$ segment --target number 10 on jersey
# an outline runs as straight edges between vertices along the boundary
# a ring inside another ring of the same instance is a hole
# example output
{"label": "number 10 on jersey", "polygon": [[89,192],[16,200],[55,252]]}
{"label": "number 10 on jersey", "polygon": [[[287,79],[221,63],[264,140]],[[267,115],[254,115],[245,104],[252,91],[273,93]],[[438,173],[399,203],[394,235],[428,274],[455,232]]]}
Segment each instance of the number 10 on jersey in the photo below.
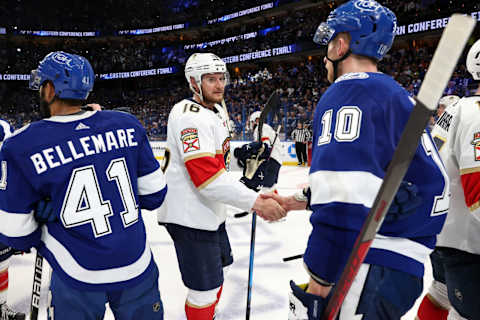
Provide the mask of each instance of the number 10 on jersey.
{"label": "number 10 on jersey", "polygon": [[[362,112],[357,106],[344,106],[338,110],[336,114],[336,121],[334,129],[334,137],[337,142],[351,142],[355,140],[359,137],[361,124]],[[332,136],[331,131],[332,123],[333,109],[329,109],[322,115],[322,130],[317,142],[318,146],[329,144]]]}

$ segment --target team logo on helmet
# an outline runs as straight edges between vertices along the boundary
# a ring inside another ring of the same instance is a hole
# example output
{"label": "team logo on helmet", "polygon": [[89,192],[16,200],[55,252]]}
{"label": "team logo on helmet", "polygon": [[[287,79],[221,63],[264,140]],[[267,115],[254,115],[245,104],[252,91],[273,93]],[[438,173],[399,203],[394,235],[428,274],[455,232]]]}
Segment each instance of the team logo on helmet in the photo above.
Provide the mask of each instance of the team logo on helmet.
{"label": "team logo on helmet", "polygon": [[362,11],[376,11],[382,7],[378,2],[370,0],[358,0],[354,2],[354,6]]}
{"label": "team logo on helmet", "polygon": [[71,64],[73,60],[62,53],[61,52],[57,52],[53,54],[52,59],[53,60],[58,63],[60,64],[64,64],[71,68],[72,66]]}

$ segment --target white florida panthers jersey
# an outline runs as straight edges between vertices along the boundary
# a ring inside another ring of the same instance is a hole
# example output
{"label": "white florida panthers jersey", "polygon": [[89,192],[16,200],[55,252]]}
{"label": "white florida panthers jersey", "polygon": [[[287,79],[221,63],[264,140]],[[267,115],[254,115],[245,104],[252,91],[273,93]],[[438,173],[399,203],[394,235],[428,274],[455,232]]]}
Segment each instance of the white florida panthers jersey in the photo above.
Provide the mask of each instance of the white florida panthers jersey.
{"label": "white florida panthers jersey", "polygon": [[225,221],[226,215],[226,203],[246,211],[251,210],[258,195],[253,191],[249,189],[228,173],[230,158],[230,139],[225,114],[219,105],[215,110],[211,110],[189,99],[184,99],[173,107],[169,115],[167,135],[167,159],[166,178],[170,188],[163,205],[158,212],[158,221],[162,223],[172,223],[193,228],[212,231],[217,230],[219,225]]}
{"label": "white florida panthers jersey", "polygon": [[464,97],[453,105],[449,106],[435,124],[432,134],[451,181],[451,196],[450,209],[444,226],[438,238],[437,246],[451,247],[476,254],[480,254],[480,165],[480,96]]}

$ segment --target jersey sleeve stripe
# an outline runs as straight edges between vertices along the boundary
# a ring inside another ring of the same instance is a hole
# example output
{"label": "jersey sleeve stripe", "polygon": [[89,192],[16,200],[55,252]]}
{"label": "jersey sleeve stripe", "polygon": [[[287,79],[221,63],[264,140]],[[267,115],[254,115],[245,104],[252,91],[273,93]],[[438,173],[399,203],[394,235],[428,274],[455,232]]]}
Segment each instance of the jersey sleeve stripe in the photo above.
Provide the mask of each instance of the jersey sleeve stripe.
{"label": "jersey sleeve stripe", "polygon": [[164,176],[163,172],[160,167],[153,172],[138,178],[138,189],[139,195],[147,195],[159,192],[160,191],[165,188],[166,184],[165,176]]}
{"label": "jersey sleeve stripe", "polygon": [[33,211],[29,213],[11,213],[6,211],[0,210],[0,233],[8,237],[20,237],[27,236],[33,233],[38,227],[38,223],[34,218]]}
{"label": "jersey sleeve stripe", "polygon": [[92,270],[86,269],[80,265],[63,244],[61,243],[50,234],[46,225],[42,226],[42,236],[41,240],[45,243],[46,249],[52,253],[56,261],[61,268],[67,275],[76,280],[89,284],[96,284],[113,283],[130,280],[142,274],[149,265],[152,257],[150,248],[147,241],[145,244],[145,249],[139,258],[131,264],[125,266],[99,270]]}
{"label": "jersey sleeve stripe", "polygon": [[424,245],[414,241],[404,238],[393,237],[389,237],[377,234],[375,238],[372,243],[371,248],[381,249],[394,252],[406,256],[419,262],[423,264],[426,262],[428,257],[433,250]]}
{"label": "jersey sleeve stripe", "polygon": [[473,173],[480,172],[480,167],[472,167],[474,168],[470,168],[460,169],[460,174],[462,175],[469,174]]}
{"label": "jersey sleeve stripe", "polygon": [[[209,157],[204,157],[198,158],[185,162],[186,168],[195,187],[199,188],[203,188],[217,178],[225,169],[224,163],[216,157]],[[222,159],[223,159],[223,155],[219,155]]]}
{"label": "jersey sleeve stripe", "polygon": [[480,172],[469,172],[471,173],[461,175],[461,180],[464,193],[465,202],[467,207],[468,207],[470,212],[473,212],[480,208]]}
{"label": "jersey sleeve stripe", "polygon": [[382,183],[382,179],[369,172],[361,171],[325,171],[321,170],[310,174],[309,179],[312,192],[311,201],[311,205],[326,204],[333,202],[339,202],[351,204],[359,204],[369,208],[372,206],[379,189]]}
{"label": "jersey sleeve stripe", "polygon": [[223,168],[220,170],[206,181],[197,187],[197,188],[201,190],[202,189],[206,187],[216,179],[222,174],[227,171]]}
{"label": "jersey sleeve stripe", "polygon": [[215,156],[215,154],[211,153],[198,153],[184,158],[184,161],[185,163],[191,160],[192,160],[205,157],[210,157],[214,158]]}

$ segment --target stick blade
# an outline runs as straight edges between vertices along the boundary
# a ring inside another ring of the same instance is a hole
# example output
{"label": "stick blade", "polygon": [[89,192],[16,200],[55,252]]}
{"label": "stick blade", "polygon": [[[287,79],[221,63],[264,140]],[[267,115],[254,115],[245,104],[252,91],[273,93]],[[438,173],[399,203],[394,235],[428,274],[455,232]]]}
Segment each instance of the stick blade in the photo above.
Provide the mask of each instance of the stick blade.
{"label": "stick blade", "polygon": [[443,91],[447,85],[452,73],[475,26],[476,21],[470,17],[459,14],[453,14],[450,19],[442,35],[423,82],[429,85],[422,84],[417,98],[428,108],[432,111],[436,109],[438,102],[442,95]]}

